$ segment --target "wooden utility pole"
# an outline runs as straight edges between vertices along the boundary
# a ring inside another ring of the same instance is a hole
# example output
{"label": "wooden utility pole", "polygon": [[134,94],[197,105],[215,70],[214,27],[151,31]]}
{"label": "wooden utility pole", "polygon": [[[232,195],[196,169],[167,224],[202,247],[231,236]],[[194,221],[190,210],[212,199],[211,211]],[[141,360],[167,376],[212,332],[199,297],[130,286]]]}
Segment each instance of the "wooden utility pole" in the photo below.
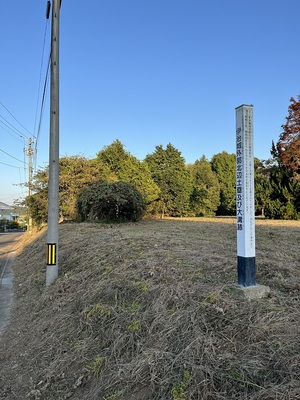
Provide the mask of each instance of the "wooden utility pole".
{"label": "wooden utility pole", "polygon": [[50,78],[51,82],[50,87],[50,137],[49,160],[49,174],[48,197],[48,222],[47,245],[47,258],[46,281],[46,286],[49,286],[58,276],[58,236],[59,214],[59,34],[60,0],[53,0],[52,5],[52,18],[51,41],[51,73]]}

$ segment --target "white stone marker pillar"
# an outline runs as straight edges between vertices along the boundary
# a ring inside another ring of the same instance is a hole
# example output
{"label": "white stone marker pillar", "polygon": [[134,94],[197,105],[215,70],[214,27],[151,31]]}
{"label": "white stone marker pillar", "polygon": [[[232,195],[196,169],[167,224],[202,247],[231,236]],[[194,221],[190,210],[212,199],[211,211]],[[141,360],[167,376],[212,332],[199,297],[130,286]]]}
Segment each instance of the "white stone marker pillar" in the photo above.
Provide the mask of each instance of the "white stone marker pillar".
{"label": "white stone marker pillar", "polygon": [[253,105],[242,105],[236,108],[236,205],[237,227],[237,255],[238,283],[240,286],[247,287],[256,285],[255,243],[255,216],[254,193],[254,166],[253,143]]}

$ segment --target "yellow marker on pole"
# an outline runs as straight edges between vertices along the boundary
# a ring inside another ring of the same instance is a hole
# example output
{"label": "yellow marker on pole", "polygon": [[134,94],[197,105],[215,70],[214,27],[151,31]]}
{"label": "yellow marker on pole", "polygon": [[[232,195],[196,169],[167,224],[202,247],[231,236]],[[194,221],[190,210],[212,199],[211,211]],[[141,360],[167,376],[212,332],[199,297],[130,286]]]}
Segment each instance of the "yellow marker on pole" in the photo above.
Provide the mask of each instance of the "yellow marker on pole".
{"label": "yellow marker on pole", "polygon": [[47,265],[56,265],[56,253],[57,245],[54,243],[48,243],[47,246]]}

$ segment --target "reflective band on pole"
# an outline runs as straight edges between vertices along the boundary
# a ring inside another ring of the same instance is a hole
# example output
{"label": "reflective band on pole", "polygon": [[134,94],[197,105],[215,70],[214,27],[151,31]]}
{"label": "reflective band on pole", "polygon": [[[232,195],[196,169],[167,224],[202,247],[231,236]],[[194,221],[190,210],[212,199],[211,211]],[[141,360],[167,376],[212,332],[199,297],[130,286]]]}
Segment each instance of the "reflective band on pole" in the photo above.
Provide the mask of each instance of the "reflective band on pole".
{"label": "reflective band on pole", "polygon": [[56,244],[54,243],[49,244],[48,242],[47,247],[47,265],[56,265]]}

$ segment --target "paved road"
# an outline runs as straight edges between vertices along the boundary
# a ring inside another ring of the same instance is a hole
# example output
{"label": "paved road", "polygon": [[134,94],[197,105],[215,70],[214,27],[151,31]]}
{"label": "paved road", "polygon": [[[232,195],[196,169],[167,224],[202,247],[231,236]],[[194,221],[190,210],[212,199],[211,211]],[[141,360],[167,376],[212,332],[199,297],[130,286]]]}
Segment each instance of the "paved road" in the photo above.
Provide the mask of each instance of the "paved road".
{"label": "paved road", "polygon": [[12,264],[16,249],[23,234],[23,232],[8,232],[4,233],[0,233],[0,335],[2,334],[9,321],[10,314],[10,310],[12,305],[13,297],[13,277]]}

